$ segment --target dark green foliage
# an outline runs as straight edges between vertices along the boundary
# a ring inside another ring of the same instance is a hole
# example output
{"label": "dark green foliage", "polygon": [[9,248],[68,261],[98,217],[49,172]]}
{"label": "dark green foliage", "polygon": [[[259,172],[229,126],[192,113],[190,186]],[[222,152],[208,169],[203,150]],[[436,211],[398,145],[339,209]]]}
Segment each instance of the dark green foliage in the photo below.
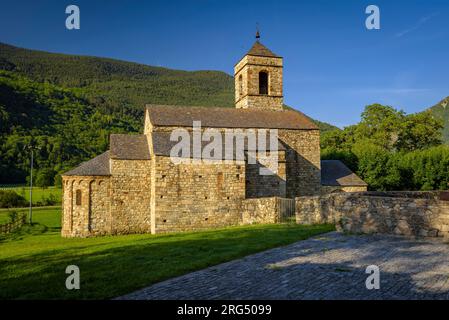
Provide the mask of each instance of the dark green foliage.
{"label": "dark green foliage", "polygon": [[6,208],[23,207],[27,205],[25,198],[13,191],[9,190],[0,190],[0,208]]}
{"label": "dark green foliage", "polygon": [[311,119],[320,129],[321,133],[325,133],[327,132],[337,130],[337,131],[341,130],[337,127],[327,123],[312,119]]}
{"label": "dark green foliage", "polygon": [[234,78],[223,72],[213,71],[199,71],[191,72],[175,70],[104,58],[58,54],[23,49],[0,43],[0,69],[14,71],[35,81],[51,83],[64,88],[76,88],[79,94],[102,112],[129,114],[137,117],[140,123],[144,105],[149,103],[161,104],[212,106],[233,107],[234,98]]}
{"label": "dark green foliage", "polygon": [[368,183],[371,190],[436,190],[449,189],[449,146],[441,145],[441,133],[442,125],[440,120],[433,117],[430,112],[407,115],[390,107],[376,104],[367,107],[363,113],[361,123],[348,127],[343,130],[329,132],[323,135],[321,143],[323,149],[322,154],[322,159],[338,159],[342,161]]}
{"label": "dark green foliage", "polygon": [[443,145],[442,146],[431,148],[426,150],[416,151],[407,154],[402,158],[401,165],[402,170],[410,175],[410,183],[409,187],[414,189],[429,190],[441,189],[439,190],[449,189],[449,146]]}
{"label": "dark green foliage", "polygon": [[53,185],[56,173],[55,171],[49,168],[43,168],[37,172],[35,182],[35,186],[39,187],[46,188]]}
{"label": "dark green foliage", "polygon": [[0,104],[7,115],[2,118],[0,132],[0,180],[4,183],[14,183],[23,182],[29,173],[30,161],[30,151],[25,147],[30,144],[36,147],[35,154],[36,182],[38,186],[47,186],[53,184],[56,174],[64,171],[107,150],[109,133],[114,132],[130,132],[139,130],[135,120],[127,116],[120,116],[101,112],[97,110],[73,90],[65,89],[46,83],[38,83],[13,73],[5,71],[0,71]]}

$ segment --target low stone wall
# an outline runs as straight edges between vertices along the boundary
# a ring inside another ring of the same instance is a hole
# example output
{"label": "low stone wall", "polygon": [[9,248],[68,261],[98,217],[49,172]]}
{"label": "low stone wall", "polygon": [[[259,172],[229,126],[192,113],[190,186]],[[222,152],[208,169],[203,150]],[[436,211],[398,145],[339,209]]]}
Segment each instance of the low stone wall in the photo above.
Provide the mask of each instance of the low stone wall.
{"label": "low stone wall", "polygon": [[276,209],[276,197],[270,197],[268,198],[261,198],[247,199],[243,201],[242,216],[242,224],[253,224],[257,223],[260,224],[264,224],[277,223],[278,215]]}
{"label": "low stone wall", "polygon": [[343,193],[312,197],[304,197],[296,198],[296,218],[298,223],[308,224],[319,223],[335,223],[338,230],[354,233],[381,233],[414,236],[443,237],[449,237],[449,202],[445,193],[435,192],[365,192],[363,193]]}
{"label": "low stone wall", "polygon": [[295,219],[295,199],[290,199],[274,197],[265,198],[245,199],[243,203],[242,217],[241,224],[269,224],[289,222],[290,218]]}

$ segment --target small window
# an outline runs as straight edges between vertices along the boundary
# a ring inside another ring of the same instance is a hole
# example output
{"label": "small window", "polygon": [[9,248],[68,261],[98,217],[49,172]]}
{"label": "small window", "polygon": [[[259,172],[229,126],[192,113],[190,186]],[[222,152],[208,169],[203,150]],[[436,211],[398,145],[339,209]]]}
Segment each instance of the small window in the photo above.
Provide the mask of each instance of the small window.
{"label": "small window", "polygon": [[259,72],[259,94],[263,95],[267,95],[268,93],[268,74],[269,73],[261,71],[263,72]]}
{"label": "small window", "polygon": [[239,96],[240,97],[244,96],[243,95],[243,82],[242,75],[240,75],[238,79]]}
{"label": "small window", "polygon": [[79,190],[76,190],[76,205],[81,205],[82,203],[82,195],[81,190],[77,189]]}

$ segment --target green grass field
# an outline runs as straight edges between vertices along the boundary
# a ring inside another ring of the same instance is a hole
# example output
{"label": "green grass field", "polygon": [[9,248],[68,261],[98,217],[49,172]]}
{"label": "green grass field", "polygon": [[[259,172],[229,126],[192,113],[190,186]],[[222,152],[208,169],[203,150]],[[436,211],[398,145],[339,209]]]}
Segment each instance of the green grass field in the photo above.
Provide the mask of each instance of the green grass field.
{"label": "green grass field", "polygon": [[[35,209],[34,214],[36,225],[23,227],[20,232],[0,238],[0,299],[105,299],[125,294],[159,281],[234,259],[256,252],[302,240],[314,235],[335,230],[332,225],[305,226],[289,224],[244,226],[196,232],[160,235],[138,235],[116,236],[82,239],[66,239],[60,237],[60,208]],[[81,289],[70,291],[65,288],[65,270],[68,265],[77,265],[80,269]],[[7,213],[1,210],[0,215]]]}
{"label": "green grass field", "polygon": [[[61,203],[62,195],[62,190],[61,188],[53,187],[43,188],[37,187],[33,187],[33,191],[32,195],[33,199],[33,204],[37,204],[38,202],[42,202],[44,197],[47,198],[51,195],[55,196],[58,201],[59,205]],[[29,187],[0,187],[0,190],[11,190],[22,196],[28,201],[29,201],[30,196]]]}

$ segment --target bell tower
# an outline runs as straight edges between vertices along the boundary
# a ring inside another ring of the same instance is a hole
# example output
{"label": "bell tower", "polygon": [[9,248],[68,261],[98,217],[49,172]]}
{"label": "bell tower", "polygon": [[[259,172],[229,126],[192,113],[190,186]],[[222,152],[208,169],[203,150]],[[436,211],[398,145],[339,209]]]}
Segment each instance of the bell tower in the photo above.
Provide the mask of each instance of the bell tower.
{"label": "bell tower", "polygon": [[249,51],[234,67],[235,89],[235,104],[236,108],[247,108],[273,110],[283,110],[283,59],[272,52],[262,44],[260,42],[260,35],[258,30],[256,36],[256,41]]}

